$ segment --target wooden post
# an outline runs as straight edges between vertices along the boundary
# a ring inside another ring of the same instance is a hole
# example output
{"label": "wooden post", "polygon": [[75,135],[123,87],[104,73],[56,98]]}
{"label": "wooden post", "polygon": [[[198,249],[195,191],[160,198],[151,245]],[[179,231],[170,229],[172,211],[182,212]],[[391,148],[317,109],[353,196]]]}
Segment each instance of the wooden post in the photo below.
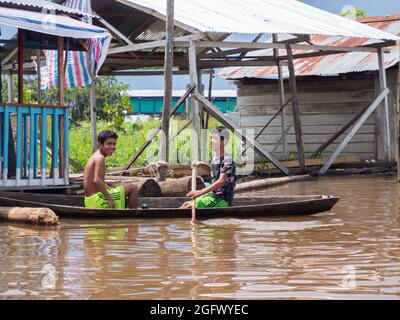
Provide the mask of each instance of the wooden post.
{"label": "wooden post", "polygon": [[188,51],[189,55],[189,66],[191,85],[196,86],[194,90],[194,94],[192,94],[192,118],[193,127],[192,134],[193,155],[192,157],[194,161],[199,160],[199,135],[200,131],[199,120],[199,102],[195,99],[193,97],[198,91],[198,81],[197,70],[196,51],[196,47],[195,42],[191,40],[189,43],[189,47]]}
{"label": "wooden post", "polygon": [[397,166],[398,180],[400,183],[400,66],[399,64],[398,71],[397,90],[396,102],[397,106],[397,111],[396,118],[397,116],[396,123],[397,123],[396,134],[397,140],[396,138],[397,144],[396,142],[397,149],[396,156],[397,162]]}
{"label": "wooden post", "polygon": [[[57,37],[58,49],[58,65],[57,63],[58,69],[58,101],[60,105],[65,105],[64,86],[65,81],[64,66],[64,37]],[[66,161],[65,156],[65,136],[64,138],[65,124],[64,119],[62,116],[59,122],[59,171],[60,177],[65,177],[64,170]],[[46,146],[46,139],[41,142]]]}
{"label": "wooden post", "polygon": [[[185,113],[187,119],[189,117],[190,103],[190,99],[186,99],[185,102]],[[186,87],[186,91],[187,89],[188,91],[191,86],[189,83]]]}
{"label": "wooden post", "polygon": [[24,30],[22,29],[18,29],[18,103],[22,104],[23,102],[24,104],[23,87],[23,71],[24,55],[23,38],[24,34]]}
{"label": "wooden post", "polygon": [[[390,131],[389,114],[388,97],[386,96],[384,100],[384,119],[383,123],[384,135],[384,152],[386,161],[389,162],[392,160],[391,153],[391,146]],[[387,88],[387,83],[385,67],[384,62],[384,55],[381,47],[378,50],[379,73],[380,92]]]}
{"label": "wooden post", "polygon": [[[3,102],[3,85],[2,76],[1,78],[2,74],[2,69],[1,56],[0,59],[0,103]],[[1,52],[1,46],[0,48],[0,54]]]}
{"label": "wooden post", "polygon": [[[199,107],[199,111],[200,131],[200,148],[201,152],[200,157],[201,161],[207,161],[207,133],[205,129],[205,115],[203,106],[200,103]],[[202,79],[202,75],[201,72],[198,72],[198,92],[203,95],[204,95],[204,87]]]}
{"label": "wooden post", "polygon": [[166,41],[164,63],[164,104],[162,114],[162,131],[164,135],[161,140],[160,149],[160,160],[168,163],[169,153],[169,134],[170,116],[172,105],[173,70],[174,42],[174,0],[167,0],[166,34]]}
{"label": "wooden post", "polygon": [[13,75],[12,71],[9,71],[8,76],[8,84],[7,88],[8,96],[8,101],[9,103],[13,103],[14,102],[13,89]]}
{"label": "wooden post", "polygon": [[337,148],[319,171],[319,174],[325,174],[326,172],[338,156],[343,150],[362,125],[368,118],[376,109],[382,102],[389,92],[389,91],[386,87],[379,95],[371,104],[367,109],[363,115],[358,119],[350,131],[347,135],[342,141]]}
{"label": "wooden post", "polygon": [[[278,83],[279,87],[280,105],[281,109],[282,107],[281,116],[282,137],[283,141],[283,159],[285,160],[287,157],[287,145],[286,124],[286,110],[287,109],[283,108],[285,102],[284,81],[283,78],[281,62],[279,60],[279,49],[274,49],[274,56],[277,64],[278,72]],[[278,42],[278,36],[277,34],[273,34],[273,42]]]}
{"label": "wooden post", "polygon": [[93,154],[97,149],[97,118],[96,97],[96,77],[94,76],[93,75],[92,80],[90,87],[90,107],[91,127],[91,132],[92,150]]}
{"label": "wooden post", "polygon": [[292,49],[290,45],[286,45],[288,60],[288,64],[290,76],[290,85],[292,93],[292,99],[293,115],[296,137],[296,142],[297,146],[298,156],[300,167],[301,172],[304,173],[306,172],[306,167],[303,147],[302,140],[301,123],[300,119],[298,97],[295,75],[294,63],[293,58]]}
{"label": "wooden post", "polygon": [[37,91],[38,97],[38,103],[40,104],[42,101],[41,81],[41,68],[40,53],[40,49],[37,49],[36,51],[37,67],[37,71],[38,89],[38,93]]}
{"label": "wooden post", "polygon": [[218,121],[222,123],[226,128],[231,130],[236,136],[244,142],[248,143],[257,151],[263,155],[268,159],[283,173],[287,175],[289,174],[289,170],[285,166],[285,165],[278,161],[271,153],[267,151],[256,141],[251,137],[249,138],[242,134],[240,126],[235,122],[226,116],[216,107],[203,96],[197,93],[193,97],[201,103],[202,103],[207,112],[212,116]]}

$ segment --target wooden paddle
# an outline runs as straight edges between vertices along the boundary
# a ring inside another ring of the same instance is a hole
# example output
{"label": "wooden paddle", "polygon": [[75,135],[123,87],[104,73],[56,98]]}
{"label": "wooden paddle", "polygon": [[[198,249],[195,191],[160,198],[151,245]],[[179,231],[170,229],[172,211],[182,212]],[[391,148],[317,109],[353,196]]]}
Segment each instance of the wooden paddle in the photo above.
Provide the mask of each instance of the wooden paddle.
{"label": "wooden paddle", "polygon": [[[197,168],[194,166],[192,169],[192,183],[191,188],[192,186],[192,191],[196,190],[196,188]],[[196,217],[196,209],[195,202],[196,198],[193,198],[192,205],[192,218],[191,222],[194,222]]]}

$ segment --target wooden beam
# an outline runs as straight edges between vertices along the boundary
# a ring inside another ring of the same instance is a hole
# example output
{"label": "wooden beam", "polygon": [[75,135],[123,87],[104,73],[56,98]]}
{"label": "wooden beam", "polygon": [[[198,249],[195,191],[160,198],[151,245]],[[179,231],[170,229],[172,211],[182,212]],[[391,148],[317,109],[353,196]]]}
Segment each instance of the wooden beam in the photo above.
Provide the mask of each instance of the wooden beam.
{"label": "wooden beam", "polygon": [[[99,75],[106,75],[125,76],[153,76],[157,75],[158,76],[162,76],[164,73],[164,71],[155,70],[155,71],[150,70],[148,71],[142,71],[139,70],[135,71],[116,71],[104,72],[100,72]],[[185,70],[181,70],[183,71],[175,71],[174,70],[173,75],[184,75],[189,74],[189,71]]]}
{"label": "wooden beam", "polygon": [[397,126],[396,131],[396,138],[397,136],[396,143],[397,150],[396,152],[397,168],[398,178],[398,182],[400,182],[400,66],[397,71],[398,75],[397,84],[396,107],[397,105],[396,112],[396,122]]}
{"label": "wooden beam", "polygon": [[[283,112],[284,108],[291,102],[292,98],[289,99],[289,100],[285,102],[277,112],[273,115],[271,119],[269,119],[265,126],[261,129],[259,133],[256,135],[255,140],[261,135],[274,119],[282,112]],[[282,133],[281,139],[283,139],[283,136],[286,136],[286,128],[284,133],[283,131],[283,135]],[[244,155],[248,148],[248,146],[242,153],[242,155]],[[281,143],[280,141],[279,144]]]}
{"label": "wooden beam", "polygon": [[24,49],[23,42],[24,30],[19,28],[18,31],[18,103],[24,103],[23,88],[23,67],[20,66],[23,66],[24,56]]}
{"label": "wooden beam", "polygon": [[311,159],[312,158],[316,157],[322,152],[330,145],[348,129],[365,113],[368,108],[369,108],[370,104],[369,104],[363,108],[346,124],[336,133],[323,144],[311,155]]}
{"label": "wooden beam", "polygon": [[13,103],[14,102],[13,87],[14,86],[13,81],[13,75],[11,71],[9,71],[7,77],[7,85],[8,101],[9,103]]}
{"label": "wooden beam", "polygon": [[[131,158],[128,162],[128,163],[124,168],[122,173],[120,174],[122,175],[128,170],[150,144],[157,135],[161,129],[161,125],[156,128],[153,131],[150,135],[146,140],[144,144],[139,149]],[[189,96],[194,90],[196,86],[190,86],[183,96],[181,97],[175,105],[171,113],[170,117],[171,117],[176,113],[179,108],[186,100]]]}
{"label": "wooden beam", "polygon": [[326,172],[335,160],[347,145],[352,138],[357,132],[362,125],[381,103],[389,93],[389,89],[385,88],[379,95],[371,104],[367,109],[363,115],[358,119],[351,130],[339,145],[330,157],[325,163],[318,173],[322,175],[326,173]]}
{"label": "wooden beam", "polygon": [[[385,159],[388,163],[392,160],[391,153],[391,142],[390,131],[389,112],[388,99],[387,95],[384,99],[384,122],[383,120],[384,128],[384,146]],[[379,74],[380,92],[387,88],[387,84],[385,67],[384,62],[384,56],[381,48],[379,48],[378,52]]]}
{"label": "wooden beam", "polygon": [[8,63],[18,52],[18,47],[14,49],[3,59],[2,58],[1,65],[3,66],[3,70],[6,63]]}
{"label": "wooden beam", "polygon": [[[237,59],[239,61],[240,61],[245,57],[248,52],[247,49],[246,51],[242,52]],[[256,42],[262,37],[263,33],[259,33],[252,41],[254,43]]]}
{"label": "wooden beam", "polygon": [[[247,49],[245,48],[254,49],[285,49],[287,44],[281,43],[254,43],[244,42],[228,41],[224,42],[212,41],[197,41],[196,44],[197,47],[213,47],[236,48]],[[296,44],[292,44],[291,46],[293,50],[318,50],[325,51],[329,50],[333,51],[356,52],[377,52],[377,48],[361,46],[352,47],[340,46],[331,46]],[[179,45],[186,45],[183,43]]]}
{"label": "wooden beam", "polygon": [[[131,52],[138,51],[155,48],[162,47],[166,46],[166,40],[159,40],[157,41],[153,41],[144,43],[128,45],[127,46],[112,48],[109,49],[109,55],[113,54],[127,52]],[[197,40],[202,39],[206,36],[205,35],[204,33],[196,33],[198,34],[194,34],[186,36],[176,37],[174,41],[175,44],[178,45],[187,47],[189,46],[188,42],[192,40]]]}
{"label": "wooden beam", "polygon": [[[192,160],[195,161],[199,160],[200,153],[199,138],[200,133],[199,116],[199,104],[196,99],[192,99],[192,122],[193,126],[192,135],[193,155]],[[195,86],[194,94],[198,93],[198,73],[196,57],[196,47],[194,41],[190,41],[190,44],[188,52],[189,59],[190,81],[192,86]]]}
{"label": "wooden beam", "polygon": [[[283,149],[284,159],[286,159],[287,155],[287,145],[286,124],[286,109],[284,108],[285,102],[284,82],[283,77],[281,60],[280,62],[279,57],[279,49],[273,49],[274,56],[276,64],[277,64],[278,72],[278,83],[279,89],[280,105],[282,110],[281,113],[281,125],[282,129]],[[280,40],[278,40],[278,36],[277,34],[273,34],[273,42],[276,43]]]}
{"label": "wooden beam", "polygon": [[289,170],[270,153],[263,148],[257,141],[251,140],[241,134],[240,131],[241,128],[235,122],[228,118],[224,116],[222,112],[203,96],[198,93],[194,94],[195,99],[202,103],[207,112],[211,114],[215,119],[219,121],[223,124],[242,140],[248,143],[257,151],[263,155],[268,159],[282,172],[287,175],[289,174]]}
{"label": "wooden beam", "polygon": [[[64,66],[64,37],[57,37],[58,53],[57,55],[58,59],[58,102],[61,106],[65,104],[64,88],[65,79]],[[64,119],[62,116],[59,122],[59,165],[59,177],[66,177],[64,170],[66,168],[65,149],[65,137],[64,133],[65,129],[65,124]]]}
{"label": "wooden beam", "polygon": [[290,86],[292,94],[292,98],[293,116],[295,131],[297,151],[298,151],[298,158],[300,165],[301,172],[304,173],[306,172],[306,168],[302,138],[302,132],[300,116],[298,97],[297,87],[295,75],[294,61],[291,58],[292,54],[292,50],[291,45],[287,45],[286,49],[287,51],[289,67],[289,74]]}
{"label": "wooden beam", "polygon": [[107,21],[103,18],[99,16],[94,17],[99,20],[103,25],[107,27],[110,31],[117,39],[126,43],[126,44],[133,45],[133,42],[127,37],[112,25]]}
{"label": "wooden beam", "polygon": [[[168,163],[169,153],[169,133],[170,115],[172,104],[173,69],[174,49],[174,0],[167,0],[166,36],[165,54],[164,65],[164,102],[162,114],[162,130],[165,136],[161,139],[160,148],[160,160]],[[167,177],[163,177],[162,176],[163,180]]]}
{"label": "wooden beam", "polygon": [[41,68],[40,53],[40,49],[37,49],[36,52],[37,70],[37,75],[38,87],[37,91],[38,97],[38,102],[39,104],[42,103],[42,98],[41,81]]}

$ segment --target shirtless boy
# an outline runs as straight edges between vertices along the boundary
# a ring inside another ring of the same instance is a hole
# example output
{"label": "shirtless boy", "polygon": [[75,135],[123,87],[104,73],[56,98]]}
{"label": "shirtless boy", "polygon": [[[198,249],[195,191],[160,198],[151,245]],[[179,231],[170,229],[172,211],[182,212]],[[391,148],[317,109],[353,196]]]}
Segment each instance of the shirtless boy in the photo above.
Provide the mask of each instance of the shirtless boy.
{"label": "shirtless boy", "polygon": [[125,197],[128,197],[129,208],[137,208],[138,190],[137,184],[131,183],[127,183],[114,188],[112,188],[105,183],[105,158],[112,155],[116,148],[116,141],[118,137],[116,133],[109,130],[107,130],[100,133],[98,137],[98,150],[90,157],[84,170],[84,178],[83,183],[85,198],[85,207],[90,208],[110,208],[125,209]]}

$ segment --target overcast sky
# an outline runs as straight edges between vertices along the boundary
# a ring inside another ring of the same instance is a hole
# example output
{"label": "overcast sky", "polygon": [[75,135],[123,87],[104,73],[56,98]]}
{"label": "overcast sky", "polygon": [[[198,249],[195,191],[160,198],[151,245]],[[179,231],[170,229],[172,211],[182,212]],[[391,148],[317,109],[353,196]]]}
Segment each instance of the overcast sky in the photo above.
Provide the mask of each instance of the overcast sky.
{"label": "overcast sky", "polygon": [[[303,2],[308,4],[334,13],[338,13],[346,6],[353,6],[354,8],[367,10],[366,11],[367,16],[372,16],[396,14],[400,14],[400,0],[300,0]],[[163,77],[160,76],[136,77],[129,76],[131,77],[119,77],[120,80],[129,84],[132,89],[163,89]],[[214,81],[214,89],[235,89],[235,86],[230,85],[228,81],[216,77]],[[188,82],[188,76],[176,76],[174,79],[174,89],[184,89]],[[0,25],[1,29],[1,34],[0,38],[7,39],[15,32],[15,29],[10,28]],[[204,81],[207,81],[205,77]]]}

